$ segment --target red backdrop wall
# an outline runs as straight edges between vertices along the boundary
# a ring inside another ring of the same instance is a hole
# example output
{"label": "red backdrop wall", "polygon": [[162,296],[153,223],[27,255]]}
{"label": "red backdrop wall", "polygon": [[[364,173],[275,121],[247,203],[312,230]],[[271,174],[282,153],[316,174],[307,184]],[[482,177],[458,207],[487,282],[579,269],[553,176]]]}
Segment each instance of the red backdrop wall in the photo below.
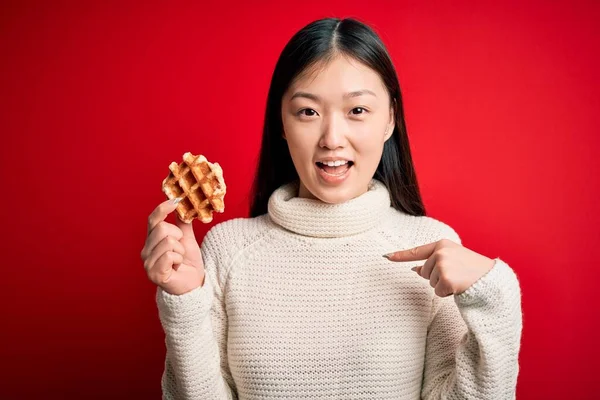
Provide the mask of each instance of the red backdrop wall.
{"label": "red backdrop wall", "polygon": [[[159,398],[165,348],[154,299],[155,288],[146,278],[139,255],[144,242],[147,214],[164,198],[160,186],[169,165],[186,151],[201,153],[223,166],[228,187],[225,213],[216,217],[214,223],[247,215],[250,185],[258,152],[268,85],[279,53],[295,31],[314,19],[330,16],[359,18],[374,27],[387,45],[395,63],[403,91],[408,128],[417,170],[428,214],[455,227],[467,247],[491,257],[501,256],[519,275],[523,292],[524,326],[517,395],[521,399],[596,399],[598,308],[599,181],[599,89],[600,7],[598,2],[421,2],[394,2],[341,1],[240,4],[85,2],[3,2],[0,11],[0,91],[2,200],[2,294],[1,363],[2,398]],[[195,223],[199,241],[210,227]]]}

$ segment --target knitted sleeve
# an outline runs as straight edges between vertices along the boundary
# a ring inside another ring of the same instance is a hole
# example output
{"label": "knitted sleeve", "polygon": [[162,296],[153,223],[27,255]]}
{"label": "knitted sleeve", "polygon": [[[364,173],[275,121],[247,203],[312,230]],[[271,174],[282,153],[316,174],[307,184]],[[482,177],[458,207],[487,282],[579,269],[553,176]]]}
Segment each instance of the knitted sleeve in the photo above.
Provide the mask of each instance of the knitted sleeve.
{"label": "knitted sleeve", "polygon": [[[522,327],[521,294],[518,280],[512,269],[500,258],[496,258],[494,267],[464,292],[458,295],[441,298],[434,295],[433,306],[433,317],[428,331],[424,375],[421,397],[426,400],[443,399],[491,399],[495,400],[514,399],[519,368],[518,359]],[[451,227],[445,237],[460,243],[460,239]]]}
{"label": "knitted sleeve", "polygon": [[238,399],[235,387],[227,362],[227,316],[224,303],[223,288],[227,275],[225,261],[217,249],[213,234],[210,230],[205,237],[201,247],[206,273],[204,285],[182,295],[172,295],[158,288],[156,297],[160,319],[165,335],[166,352],[165,367],[162,377],[163,400],[170,399]]}

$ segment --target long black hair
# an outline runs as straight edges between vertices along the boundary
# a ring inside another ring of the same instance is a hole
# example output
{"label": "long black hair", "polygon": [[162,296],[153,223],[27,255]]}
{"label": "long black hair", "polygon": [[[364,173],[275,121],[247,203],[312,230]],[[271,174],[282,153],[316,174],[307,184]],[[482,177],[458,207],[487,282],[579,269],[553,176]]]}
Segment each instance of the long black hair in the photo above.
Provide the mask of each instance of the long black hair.
{"label": "long black hair", "polygon": [[295,78],[308,68],[322,61],[326,62],[336,55],[341,54],[361,62],[379,74],[389,94],[395,117],[395,125],[393,135],[385,142],[382,157],[375,173],[374,178],[384,183],[390,193],[391,205],[396,209],[415,216],[425,216],[426,212],[421,197],[414,168],[407,134],[400,88],[396,72],[388,52],[378,35],[367,25],[355,19],[324,18],[310,23],[295,34],[285,46],[276,64],[268,94],[261,149],[253,187],[253,195],[250,213],[253,218],[266,213],[269,197],[281,185],[300,179],[293,164],[287,143],[283,137],[283,127],[281,109],[283,95]]}

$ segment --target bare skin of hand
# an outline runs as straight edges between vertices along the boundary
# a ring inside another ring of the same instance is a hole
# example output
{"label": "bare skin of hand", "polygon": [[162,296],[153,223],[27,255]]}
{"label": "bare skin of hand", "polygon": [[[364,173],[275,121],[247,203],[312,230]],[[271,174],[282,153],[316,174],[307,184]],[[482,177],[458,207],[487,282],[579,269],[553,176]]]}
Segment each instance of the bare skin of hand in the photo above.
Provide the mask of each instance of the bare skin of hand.
{"label": "bare skin of hand", "polygon": [[168,293],[176,295],[181,295],[203,285],[205,276],[204,265],[200,248],[195,237],[192,224],[184,223],[176,216],[176,225],[165,222],[166,217],[176,209],[177,203],[175,199],[163,202],[149,215],[147,237],[141,255],[148,278]]}
{"label": "bare skin of hand", "polygon": [[384,255],[388,260],[396,262],[404,262],[426,260],[423,265],[411,269],[425,279],[429,280],[430,285],[435,289],[435,294],[441,297],[461,294],[474,284],[478,280],[493,268],[495,260],[482,255],[448,239],[443,239],[439,241]]}

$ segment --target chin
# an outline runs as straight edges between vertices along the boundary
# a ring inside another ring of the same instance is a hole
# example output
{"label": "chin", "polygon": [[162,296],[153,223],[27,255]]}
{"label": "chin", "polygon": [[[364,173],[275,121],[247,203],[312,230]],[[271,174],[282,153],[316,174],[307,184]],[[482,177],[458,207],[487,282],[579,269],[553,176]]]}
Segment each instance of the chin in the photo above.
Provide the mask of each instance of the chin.
{"label": "chin", "polygon": [[340,193],[338,189],[333,190],[327,190],[317,196],[320,200],[326,203],[333,204],[338,204],[343,203],[350,200],[355,197],[349,194],[344,193]]}
{"label": "chin", "polygon": [[[362,193],[357,187],[350,182],[346,182],[341,185],[328,187],[317,181],[312,183],[312,187],[307,189],[314,197],[326,203],[333,204],[337,204],[346,202],[358,196]],[[367,187],[367,183],[363,186]]]}

